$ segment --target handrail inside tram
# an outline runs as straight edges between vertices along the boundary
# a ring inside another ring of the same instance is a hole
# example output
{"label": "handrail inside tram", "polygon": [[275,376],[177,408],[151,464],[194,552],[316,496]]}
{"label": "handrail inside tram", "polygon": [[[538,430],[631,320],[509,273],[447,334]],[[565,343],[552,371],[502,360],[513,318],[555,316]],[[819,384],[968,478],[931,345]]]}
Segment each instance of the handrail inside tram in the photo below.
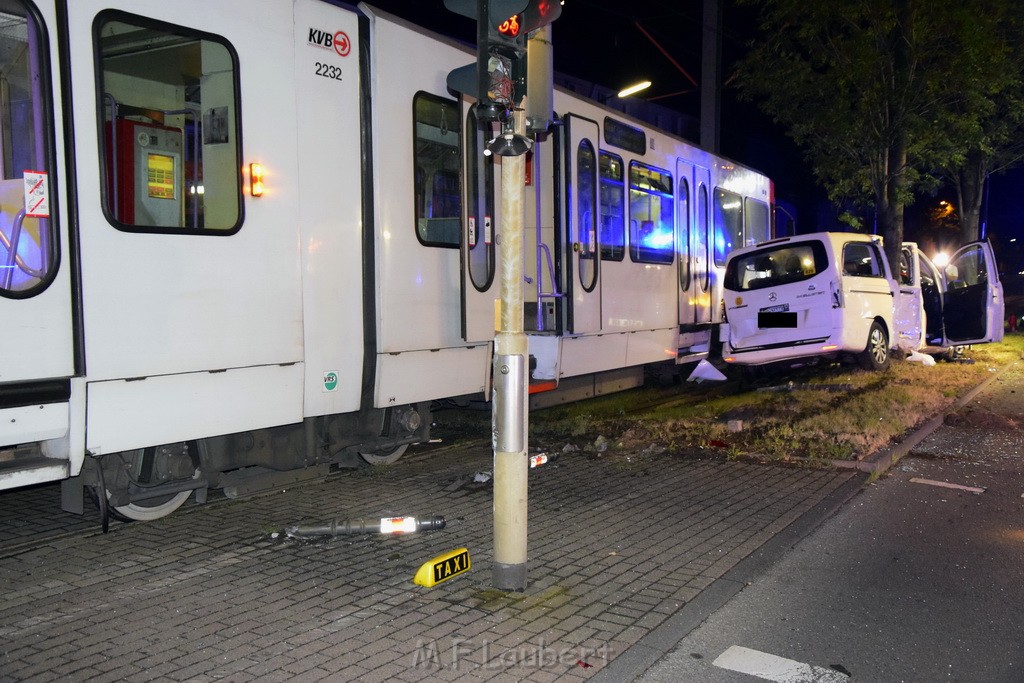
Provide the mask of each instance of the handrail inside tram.
{"label": "handrail inside tram", "polygon": [[[537,244],[536,267],[537,303],[536,322],[538,332],[544,332],[544,319],[543,308],[540,304],[543,299],[556,299],[564,296],[558,290],[554,267],[550,249],[543,241],[542,228],[542,198],[541,193],[542,189],[540,183],[534,183],[535,198],[536,246]],[[543,279],[542,254],[547,265],[548,273],[552,288],[550,292],[543,291]],[[540,145],[533,145],[534,163],[539,167],[541,149]]]}
{"label": "handrail inside tram", "polygon": [[[18,212],[14,221],[10,239],[0,229],[0,242],[8,250],[0,289],[9,289],[13,278],[15,264],[23,272],[33,278],[42,279],[46,273],[45,263],[41,263],[40,269],[35,269],[28,265],[17,252],[23,230],[23,223],[26,215],[24,208]],[[41,252],[41,259],[45,259],[45,255]]]}

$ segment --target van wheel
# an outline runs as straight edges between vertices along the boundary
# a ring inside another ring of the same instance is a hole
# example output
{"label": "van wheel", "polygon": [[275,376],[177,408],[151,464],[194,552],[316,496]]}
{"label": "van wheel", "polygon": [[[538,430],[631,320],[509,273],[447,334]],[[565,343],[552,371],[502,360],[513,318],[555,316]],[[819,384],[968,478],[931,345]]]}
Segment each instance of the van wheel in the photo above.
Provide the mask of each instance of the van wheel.
{"label": "van wheel", "polygon": [[865,350],[857,356],[858,361],[864,369],[878,371],[885,370],[890,364],[890,352],[888,335],[882,325],[875,320],[871,325]]}

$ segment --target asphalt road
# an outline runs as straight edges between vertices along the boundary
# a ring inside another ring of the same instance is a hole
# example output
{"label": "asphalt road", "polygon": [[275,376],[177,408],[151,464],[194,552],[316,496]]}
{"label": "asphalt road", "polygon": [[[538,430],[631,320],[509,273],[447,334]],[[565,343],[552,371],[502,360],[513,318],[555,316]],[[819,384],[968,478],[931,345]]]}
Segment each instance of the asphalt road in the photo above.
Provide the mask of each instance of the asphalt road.
{"label": "asphalt road", "polygon": [[[1019,363],[1002,374],[985,392],[950,418],[885,477],[867,489],[683,641],[640,679],[644,681],[941,681],[1024,681],[1024,504],[1024,369]],[[949,488],[936,483],[978,489]]]}

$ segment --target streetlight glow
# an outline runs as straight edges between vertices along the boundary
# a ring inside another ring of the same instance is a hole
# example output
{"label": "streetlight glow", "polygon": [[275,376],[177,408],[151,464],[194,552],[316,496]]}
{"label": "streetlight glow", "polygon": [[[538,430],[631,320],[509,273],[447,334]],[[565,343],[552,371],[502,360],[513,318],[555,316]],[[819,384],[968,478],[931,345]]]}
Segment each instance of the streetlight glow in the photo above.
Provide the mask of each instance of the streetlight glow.
{"label": "streetlight glow", "polygon": [[628,87],[620,91],[617,96],[623,98],[645,89],[652,85],[651,81],[646,80]]}
{"label": "streetlight glow", "polygon": [[949,255],[944,252],[938,252],[932,259],[934,265],[941,269],[946,267],[949,263]]}

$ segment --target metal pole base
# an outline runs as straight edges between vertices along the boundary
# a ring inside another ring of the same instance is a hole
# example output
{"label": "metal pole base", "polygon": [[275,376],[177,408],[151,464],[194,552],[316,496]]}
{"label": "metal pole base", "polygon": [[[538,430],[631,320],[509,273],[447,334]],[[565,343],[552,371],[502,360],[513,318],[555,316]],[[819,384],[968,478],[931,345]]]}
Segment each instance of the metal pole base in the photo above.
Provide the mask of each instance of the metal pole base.
{"label": "metal pole base", "polygon": [[527,589],[527,563],[515,564],[506,564],[494,562],[492,566],[492,584],[495,589],[508,591],[523,592]]}

